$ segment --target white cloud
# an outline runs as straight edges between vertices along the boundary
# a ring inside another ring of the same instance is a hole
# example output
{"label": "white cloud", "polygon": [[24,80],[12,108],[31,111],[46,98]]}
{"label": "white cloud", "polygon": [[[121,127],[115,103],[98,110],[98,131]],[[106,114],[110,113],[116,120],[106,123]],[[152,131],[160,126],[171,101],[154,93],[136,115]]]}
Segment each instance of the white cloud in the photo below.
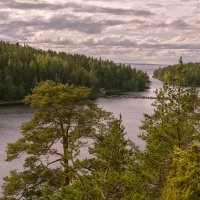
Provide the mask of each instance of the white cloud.
{"label": "white cloud", "polygon": [[0,1],[0,36],[2,40],[7,40],[13,42],[18,41],[32,45],[37,47],[46,49],[51,48],[55,50],[64,50],[68,52],[85,53],[89,55],[102,57],[108,59],[113,59],[118,62],[122,62],[175,63],[182,54],[187,61],[198,61],[200,54],[200,36],[199,32],[200,5],[197,0],[172,0],[168,1],[162,0],[92,0],[78,0],[74,1],[70,0],[8,0],[6,1]]}

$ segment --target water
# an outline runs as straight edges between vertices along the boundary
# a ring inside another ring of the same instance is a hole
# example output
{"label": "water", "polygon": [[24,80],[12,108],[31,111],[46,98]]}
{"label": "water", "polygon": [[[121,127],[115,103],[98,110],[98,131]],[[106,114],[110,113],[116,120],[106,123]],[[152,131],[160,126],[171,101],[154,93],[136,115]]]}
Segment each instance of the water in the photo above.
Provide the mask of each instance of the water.
{"label": "water", "polygon": [[[29,107],[21,106],[12,106],[8,107],[0,107],[0,185],[2,185],[4,176],[8,175],[10,170],[16,169],[21,170],[23,161],[19,159],[11,162],[5,162],[6,156],[6,149],[7,143],[15,142],[20,135],[19,128],[20,124],[25,121],[30,119],[32,115],[33,111]],[[151,104],[154,100],[146,99],[129,99],[121,98],[115,97],[117,98],[100,98],[95,101],[98,105],[106,110],[114,113],[118,118],[121,113],[123,120],[123,124],[127,133],[126,137],[132,139],[136,144],[140,146],[140,148],[144,148],[145,146],[144,142],[140,140],[137,136],[142,131],[137,127],[141,125],[141,121],[143,118],[143,113],[149,114],[153,112],[153,108],[152,108]],[[154,91],[161,87],[162,83],[152,77],[154,68],[155,69],[161,65],[135,65],[133,66],[146,72],[150,75],[150,79],[152,83],[151,89],[143,92],[133,92],[128,94],[139,96],[154,96]]]}
{"label": "water", "polygon": [[2,185],[4,176],[8,175],[10,170],[17,169],[21,170],[22,168],[22,160],[20,159],[15,160],[12,162],[5,162],[6,156],[6,149],[7,143],[11,143],[17,140],[18,137],[20,136],[19,127],[21,123],[31,118],[32,114],[32,112],[30,108],[23,106],[12,106],[10,107],[0,107],[0,185]]}
{"label": "water", "polygon": [[[142,132],[139,128],[143,119],[143,113],[150,114],[153,112],[153,107],[150,105],[152,104],[154,100],[150,99],[140,99],[122,98],[116,97],[114,98],[98,98],[95,102],[101,107],[108,111],[113,112],[116,117],[119,117],[120,113],[122,115],[123,123],[124,126],[127,133],[127,138],[128,138],[135,142],[141,149],[145,149],[145,145],[143,141],[138,138],[138,135],[142,133]],[[160,67],[160,65],[147,65],[133,64],[133,66],[146,72],[150,77],[151,84],[151,88],[145,91],[139,92],[130,92],[126,93],[129,95],[136,96],[146,96],[151,97],[155,96],[155,90],[159,89],[162,85],[162,82],[154,78],[153,77],[153,72],[155,69]]]}

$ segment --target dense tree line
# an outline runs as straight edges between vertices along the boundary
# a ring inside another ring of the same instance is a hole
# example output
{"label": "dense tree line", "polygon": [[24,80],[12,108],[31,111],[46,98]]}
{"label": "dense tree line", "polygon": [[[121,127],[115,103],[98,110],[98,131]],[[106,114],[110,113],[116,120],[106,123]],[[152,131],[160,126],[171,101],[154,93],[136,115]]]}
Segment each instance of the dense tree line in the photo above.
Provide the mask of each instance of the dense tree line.
{"label": "dense tree line", "polygon": [[111,61],[98,59],[77,54],[69,54],[62,52],[57,53],[53,51],[46,51],[35,49],[25,45],[24,46],[17,44],[11,44],[1,41],[0,44],[0,99],[5,100],[23,99],[37,83],[46,80],[52,80],[56,82],[67,83],[92,88],[93,94],[98,92],[98,88],[104,88],[107,90],[122,90],[127,91],[140,90],[144,90],[149,87],[149,79],[147,75],[141,71],[133,69],[129,66],[126,66],[122,64],[116,64]]}
{"label": "dense tree line", "polygon": [[[184,66],[184,73],[183,77],[185,86],[200,86],[200,63],[195,63],[189,62],[191,63],[185,63]],[[161,68],[158,69],[154,71],[154,77],[159,79],[160,80],[167,82],[174,81],[172,80],[176,79],[175,74],[176,76],[176,66],[178,65],[169,65],[169,66]]]}
{"label": "dense tree line", "polygon": [[[22,199],[61,200],[153,200],[198,200],[200,196],[200,137],[199,133],[200,105],[197,88],[185,88],[182,76],[184,66],[181,59],[176,68],[176,80],[166,84],[156,92],[157,97],[154,103],[154,113],[150,115],[145,114],[141,128],[144,132],[139,136],[146,144],[146,150],[140,150],[133,142],[126,138],[125,130],[121,124],[122,120],[114,118],[112,114],[102,110],[89,100],[90,89],[83,87],[77,87],[50,81],[42,82],[33,89],[33,93],[25,98],[25,102],[38,109],[32,119],[21,126],[22,137],[12,144],[8,144],[7,155],[7,160],[12,161],[25,153],[26,157],[23,172],[11,171],[10,176],[4,177],[3,194],[2,200]],[[81,152],[87,152],[86,158]]]}

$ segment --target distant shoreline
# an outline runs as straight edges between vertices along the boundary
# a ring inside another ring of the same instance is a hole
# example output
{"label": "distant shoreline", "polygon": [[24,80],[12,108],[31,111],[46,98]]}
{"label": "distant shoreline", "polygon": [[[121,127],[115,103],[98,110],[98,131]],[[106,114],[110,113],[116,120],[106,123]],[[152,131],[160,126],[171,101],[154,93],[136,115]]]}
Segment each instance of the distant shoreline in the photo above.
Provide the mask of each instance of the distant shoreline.
{"label": "distant shoreline", "polygon": [[6,101],[0,100],[0,106],[9,106],[20,105],[24,105],[24,104],[23,100],[10,101]]}
{"label": "distant shoreline", "polygon": [[159,66],[168,66],[168,64],[166,64],[160,63],[162,64],[158,63],[159,64],[153,63],[154,64],[150,63],[124,63],[122,64],[129,65],[143,65],[156,66],[154,65]]}
{"label": "distant shoreline", "polygon": [[[123,93],[127,92],[131,92],[131,91],[121,90],[106,90],[104,91],[99,93],[95,96],[91,97],[91,100],[98,99],[100,97],[109,97],[107,98],[113,97],[117,97],[115,96],[121,97],[119,96],[123,95]],[[12,101],[0,100],[0,107],[7,106],[25,105],[24,100],[14,100]],[[132,91],[133,92],[140,92],[136,90],[137,91]],[[150,88],[146,88],[144,91],[148,89]]]}

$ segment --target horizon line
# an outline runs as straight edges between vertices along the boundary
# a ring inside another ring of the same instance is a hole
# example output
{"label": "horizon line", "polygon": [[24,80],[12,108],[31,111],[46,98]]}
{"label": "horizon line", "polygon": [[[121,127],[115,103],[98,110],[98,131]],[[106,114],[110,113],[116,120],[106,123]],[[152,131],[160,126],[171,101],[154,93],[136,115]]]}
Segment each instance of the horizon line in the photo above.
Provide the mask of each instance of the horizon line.
{"label": "horizon line", "polygon": [[159,63],[155,64],[157,63],[142,63],[128,62],[123,62],[123,64],[130,64],[143,65],[164,65],[165,66],[172,65],[174,64],[169,64]]}

